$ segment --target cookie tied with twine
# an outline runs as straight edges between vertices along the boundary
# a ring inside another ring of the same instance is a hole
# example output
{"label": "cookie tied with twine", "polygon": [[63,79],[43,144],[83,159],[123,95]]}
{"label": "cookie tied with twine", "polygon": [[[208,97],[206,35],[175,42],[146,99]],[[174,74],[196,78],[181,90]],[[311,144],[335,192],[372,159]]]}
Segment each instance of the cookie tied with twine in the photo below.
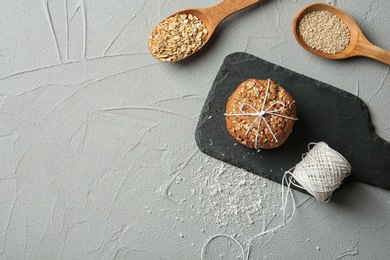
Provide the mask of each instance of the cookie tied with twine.
{"label": "cookie tied with twine", "polygon": [[[320,142],[318,143],[310,143],[308,146],[309,152],[303,155],[302,154],[302,159],[294,168],[287,172],[291,176],[290,178],[291,184],[305,190],[319,201],[325,203],[329,201],[334,191],[339,188],[342,182],[351,172],[351,166],[345,158],[339,153],[330,147],[324,142]],[[292,177],[299,184],[292,182]]]}
{"label": "cookie tied with twine", "polygon": [[292,131],[294,123],[297,119],[296,116],[297,112],[295,102],[291,95],[281,86],[269,79],[265,80],[248,79],[240,84],[233,94],[230,96],[226,106],[225,120],[227,129],[230,134],[237,142],[250,148],[261,149],[271,149],[276,148],[283,144]]}

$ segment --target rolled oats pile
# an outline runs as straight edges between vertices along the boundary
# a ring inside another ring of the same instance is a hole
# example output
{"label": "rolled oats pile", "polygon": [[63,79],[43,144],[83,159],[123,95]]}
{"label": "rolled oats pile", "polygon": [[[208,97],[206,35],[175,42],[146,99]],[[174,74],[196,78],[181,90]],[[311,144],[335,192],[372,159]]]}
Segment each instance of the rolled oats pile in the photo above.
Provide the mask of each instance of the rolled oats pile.
{"label": "rolled oats pile", "polygon": [[340,18],[328,11],[315,11],[305,15],[300,22],[299,27],[299,31],[301,36],[308,46],[315,49],[325,53],[333,54],[338,53],[342,51],[348,46],[350,39],[350,32],[347,25],[339,19]]}
{"label": "rolled oats pile", "polygon": [[186,14],[182,13],[168,18],[164,20],[155,27],[149,37],[148,43],[151,54],[158,59],[165,62],[173,62],[184,58],[190,55],[199,49],[203,45],[208,34],[208,30],[199,18],[191,14]]}

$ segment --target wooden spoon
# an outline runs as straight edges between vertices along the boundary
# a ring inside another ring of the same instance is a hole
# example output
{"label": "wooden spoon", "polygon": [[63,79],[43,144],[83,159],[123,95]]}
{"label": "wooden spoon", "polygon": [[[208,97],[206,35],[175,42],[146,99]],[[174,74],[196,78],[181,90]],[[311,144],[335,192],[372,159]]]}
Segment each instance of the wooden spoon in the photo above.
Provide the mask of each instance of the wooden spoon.
{"label": "wooden spoon", "polygon": [[[231,15],[245,8],[255,4],[261,2],[261,0],[223,0],[223,1],[213,6],[206,8],[198,8],[188,9],[182,10],[170,15],[165,19],[163,21],[170,17],[174,16],[177,14],[190,14],[195,16],[199,18],[205,26],[208,31],[208,33],[201,46],[194,52],[183,58],[177,59],[172,61],[178,61],[188,57],[198,51],[208,42],[219,23],[226,18]],[[149,45],[149,49],[152,55],[156,58],[153,54]]]}
{"label": "wooden spoon", "polygon": [[[296,15],[293,22],[293,32],[296,39],[301,46],[308,51],[319,56],[330,59],[342,59],[354,56],[364,56],[384,63],[390,65],[390,52],[375,45],[368,41],[354,20],[346,13],[338,8],[328,4],[322,3],[313,3],[302,8]],[[306,44],[299,32],[299,24],[302,18],[307,14],[316,11],[322,11],[324,10],[329,11],[340,18],[348,27],[350,32],[350,44],[342,51],[335,54],[329,54],[312,48]]]}

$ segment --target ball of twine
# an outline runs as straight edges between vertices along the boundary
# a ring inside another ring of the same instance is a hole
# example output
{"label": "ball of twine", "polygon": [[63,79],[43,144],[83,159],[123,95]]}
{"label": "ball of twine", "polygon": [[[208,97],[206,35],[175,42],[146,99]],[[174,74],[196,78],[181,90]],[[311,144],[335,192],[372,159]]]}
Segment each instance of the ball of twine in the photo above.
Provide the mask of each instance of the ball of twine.
{"label": "ball of twine", "polygon": [[[302,161],[296,165],[294,171],[291,173],[292,177],[300,184],[293,184],[305,190],[312,195],[319,201],[325,203],[329,201],[333,193],[341,184],[344,178],[350,174],[351,170],[351,166],[345,158],[339,153],[331,148],[324,142],[317,143],[309,143],[309,152],[302,156]],[[313,146],[311,150],[310,146]]]}

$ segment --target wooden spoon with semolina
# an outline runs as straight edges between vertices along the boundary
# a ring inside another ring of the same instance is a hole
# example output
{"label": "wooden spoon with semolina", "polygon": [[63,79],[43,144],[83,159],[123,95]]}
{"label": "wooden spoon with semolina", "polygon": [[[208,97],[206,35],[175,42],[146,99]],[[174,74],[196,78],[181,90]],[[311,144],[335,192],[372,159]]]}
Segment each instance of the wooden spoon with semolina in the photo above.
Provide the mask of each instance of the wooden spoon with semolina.
{"label": "wooden spoon with semolina", "polygon": [[[348,14],[336,7],[325,3],[313,3],[302,8],[296,15],[293,22],[293,32],[296,39],[301,46],[308,51],[319,56],[330,59],[342,59],[355,56],[364,56],[384,63],[390,65],[390,52],[371,43],[364,35],[355,21]],[[317,22],[322,19],[321,23]],[[343,29],[347,28],[347,32]],[[329,14],[334,15],[329,17]]]}

